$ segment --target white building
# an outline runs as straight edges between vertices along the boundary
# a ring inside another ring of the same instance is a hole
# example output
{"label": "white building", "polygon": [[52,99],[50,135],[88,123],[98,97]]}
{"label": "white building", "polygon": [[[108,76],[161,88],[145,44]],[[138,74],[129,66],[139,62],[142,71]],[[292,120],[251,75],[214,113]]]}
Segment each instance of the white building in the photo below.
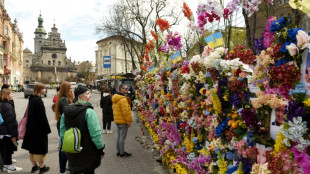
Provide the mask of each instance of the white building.
{"label": "white building", "polygon": [[[130,54],[125,52],[125,48],[122,41],[119,37],[115,36],[111,36],[96,42],[98,48],[96,52],[96,71],[97,79],[101,79],[107,75],[116,74],[123,74],[130,73],[133,71],[132,66],[132,60]],[[103,68],[103,56],[111,56],[111,68]],[[137,57],[135,59],[134,58],[136,67],[139,67],[139,65]]]}

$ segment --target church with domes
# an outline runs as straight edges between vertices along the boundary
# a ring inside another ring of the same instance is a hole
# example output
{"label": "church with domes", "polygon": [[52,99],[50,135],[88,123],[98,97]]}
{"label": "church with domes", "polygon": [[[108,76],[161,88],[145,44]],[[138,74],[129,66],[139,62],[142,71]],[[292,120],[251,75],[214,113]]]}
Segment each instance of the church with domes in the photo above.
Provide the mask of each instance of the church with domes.
{"label": "church with domes", "polygon": [[47,33],[43,25],[43,18],[41,13],[38,18],[38,25],[34,33],[35,34],[34,41],[34,54],[28,48],[24,49],[23,54],[24,78],[24,82],[39,82],[46,83],[59,82],[63,80],[67,80],[73,78],[71,77],[76,77],[76,70],[75,63],[71,61],[71,59],[67,58],[66,53],[67,50],[65,42],[61,39],[61,35],[57,30],[55,23],[51,29],[51,32]]}

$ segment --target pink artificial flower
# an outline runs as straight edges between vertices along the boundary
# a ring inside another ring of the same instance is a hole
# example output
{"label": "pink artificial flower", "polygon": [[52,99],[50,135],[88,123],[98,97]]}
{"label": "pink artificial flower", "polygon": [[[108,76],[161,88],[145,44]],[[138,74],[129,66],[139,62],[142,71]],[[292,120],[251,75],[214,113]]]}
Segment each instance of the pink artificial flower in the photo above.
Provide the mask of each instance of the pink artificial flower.
{"label": "pink artificial flower", "polygon": [[203,51],[202,56],[203,58],[209,55],[210,53],[214,51],[214,49],[210,48],[208,45],[204,47],[204,53]]}
{"label": "pink artificial flower", "polygon": [[291,44],[286,46],[286,47],[288,50],[291,56],[292,56],[296,55],[299,51],[298,47],[293,43],[291,43]]}
{"label": "pink artificial flower", "polygon": [[247,74],[246,72],[241,72],[240,74],[239,72],[239,77],[244,78],[248,75]]}
{"label": "pink artificial flower", "polygon": [[295,145],[291,150],[294,154],[295,160],[297,163],[300,163],[300,165],[304,173],[310,173],[310,157],[306,152],[306,148],[304,148],[303,152],[299,152],[297,148],[296,147]]}
{"label": "pink artificial flower", "polygon": [[289,99],[290,98],[289,93],[289,91],[291,88],[287,86],[285,86],[278,88],[277,87],[271,88],[268,82],[265,86],[265,90],[264,93],[267,94],[275,94],[279,95],[284,98],[287,99]]}
{"label": "pink artificial flower", "polygon": [[299,30],[296,36],[297,42],[297,46],[301,48],[299,49],[304,49],[309,46],[309,37],[307,33],[302,30]]}
{"label": "pink artificial flower", "polygon": [[271,23],[274,22],[274,18],[273,16],[268,18],[268,22],[266,26],[265,27],[263,35],[264,37],[263,42],[263,46],[266,48],[270,47],[274,40],[274,34],[276,33],[270,33],[270,31]]}

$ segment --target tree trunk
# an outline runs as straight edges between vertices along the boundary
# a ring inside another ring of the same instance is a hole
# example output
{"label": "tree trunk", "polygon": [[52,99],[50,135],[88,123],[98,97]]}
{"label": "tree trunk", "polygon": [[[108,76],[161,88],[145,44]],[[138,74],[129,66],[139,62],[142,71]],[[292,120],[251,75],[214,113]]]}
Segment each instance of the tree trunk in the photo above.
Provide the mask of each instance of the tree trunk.
{"label": "tree trunk", "polygon": [[252,49],[253,49],[252,40],[251,35],[249,22],[247,14],[244,8],[242,9],[242,13],[244,17],[246,28],[246,42],[248,47]]}

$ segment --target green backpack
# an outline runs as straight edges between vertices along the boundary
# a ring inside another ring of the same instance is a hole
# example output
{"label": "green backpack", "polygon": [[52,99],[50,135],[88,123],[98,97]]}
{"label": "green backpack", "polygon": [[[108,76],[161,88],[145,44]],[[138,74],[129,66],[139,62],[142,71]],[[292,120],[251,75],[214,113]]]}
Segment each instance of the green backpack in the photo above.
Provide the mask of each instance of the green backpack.
{"label": "green backpack", "polygon": [[66,130],[64,136],[63,140],[62,149],[64,152],[73,153],[79,153],[81,152],[83,148],[79,145],[81,145],[81,133],[79,129],[75,127],[74,127]]}

